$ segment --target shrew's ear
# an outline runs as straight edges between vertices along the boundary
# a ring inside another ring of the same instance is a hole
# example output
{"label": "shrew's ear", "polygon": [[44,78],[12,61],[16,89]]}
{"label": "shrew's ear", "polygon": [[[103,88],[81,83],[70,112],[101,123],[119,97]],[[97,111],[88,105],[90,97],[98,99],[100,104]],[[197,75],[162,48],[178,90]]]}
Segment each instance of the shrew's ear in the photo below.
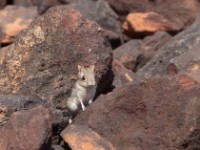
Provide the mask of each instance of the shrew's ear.
{"label": "shrew's ear", "polygon": [[93,71],[94,69],[94,65],[91,65],[90,67]]}
{"label": "shrew's ear", "polygon": [[78,65],[78,72],[81,72],[82,66]]}

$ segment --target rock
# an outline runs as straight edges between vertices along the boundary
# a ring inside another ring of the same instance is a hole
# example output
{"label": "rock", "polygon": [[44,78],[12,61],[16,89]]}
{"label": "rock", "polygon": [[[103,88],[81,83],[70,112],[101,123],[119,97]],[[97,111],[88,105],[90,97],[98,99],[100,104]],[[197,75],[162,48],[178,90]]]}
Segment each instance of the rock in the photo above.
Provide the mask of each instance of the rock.
{"label": "rock", "polygon": [[0,89],[5,92],[20,92],[25,94],[38,95],[41,99],[45,99],[49,102],[52,102],[57,108],[64,109],[67,99],[70,95],[72,87],[77,79],[78,71],[78,64],[85,65],[95,64],[95,73],[97,81],[99,81],[98,86],[97,93],[103,92],[106,88],[110,86],[112,81],[111,74],[112,50],[109,43],[104,36],[104,31],[99,31],[99,26],[94,22],[90,21],[81,15],[77,10],[63,6],[55,7],[48,10],[48,12],[36,19],[27,29],[20,33],[13,44],[0,50]]}
{"label": "rock", "polygon": [[200,56],[198,47],[200,46],[199,35],[200,37],[200,14],[194,24],[194,25],[177,35],[170,40],[166,45],[161,48],[159,53],[146,65],[141,69],[137,72],[139,76],[143,76],[147,78],[151,76],[153,76],[157,74],[162,75],[182,73],[189,75],[197,81],[200,82],[199,74],[200,72],[199,68],[200,64]]}
{"label": "rock", "polygon": [[12,43],[16,35],[21,31],[27,28],[32,21],[34,20],[37,15],[36,14],[36,8],[34,7],[27,8],[16,6],[7,6],[2,10],[0,10],[0,26],[2,34],[0,41],[1,43],[6,44]]}
{"label": "rock", "polygon": [[113,85],[114,87],[118,87],[130,82],[137,82],[138,76],[137,78],[136,74],[124,67],[123,64],[122,64],[117,60],[113,60],[113,64],[112,62],[114,76]]}
{"label": "rock", "polygon": [[140,47],[140,54],[137,58],[135,67],[133,71],[137,71],[136,72],[146,64],[158,53],[159,53],[160,49],[172,38],[172,36],[165,32],[159,32],[161,31],[157,32],[151,36],[148,36],[143,39],[141,44]]}
{"label": "rock", "polygon": [[67,142],[72,150],[115,150],[115,149],[110,142],[102,137],[94,131],[86,126],[76,125],[70,125],[70,126],[66,128],[66,129],[62,131],[61,135],[65,142]]}
{"label": "rock", "polygon": [[157,52],[171,37],[168,33],[164,32],[156,32],[154,35],[150,36],[148,36],[142,40],[132,40],[126,43],[114,50],[113,55],[114,59],[118,60],[121,63],[128,69],[133,71],[134,72],[135,72],[145,65],[148,61],[152,59]]}
{"label": "rock", "polygon": [[4,8],[6,4],[6,0],[0,0],[0,9]]}
{"label": "rock", "polygon": [[184,27],[189,25],[192,24],[196,16],[199,12],[199,10],[200,4],[198,0],[178,0],[174,1],[168,0],[139,0],[141,1],[135,0],[117,0],[119,1],[113,0],[107,0],[110,5],[117,13],[119,15],[123,18],[130,13],[135,12],[155,12],[158,14],[159,14],[172,22],[179,24],[184,26]]}
{"label": "rock", "polygon": [[126,43],[114,50],[113,54],[113,58],[117,60],[123,64],[127,69],[135,71],[135,70],[137,66],[136,62],[138,57],[139,57],[140,54],[141,56],[140,48],[141,44],[141,40],[132,40]]}
{"label": "rock", "polygon": [[68,116],[64,116],[65,112],[58,109],[54,108],[54,106],[49,106],[47,107],[49,111],[51,116],[52,132],[52,144],[56,144],[59,143],[60,139],[60,134],[61,132],[68,124],[69,119]]}
{"label": "rock", "polygon": [[36,7],[37,6],[38,13],[41,14],[45,13],[48,9],[54,6],[56,6],[60,4],[58,0],[41,0],[43,1],[39,0],[34,0],[33,3]]}
{"label": "rock", "polygon": [[72,4],[72,6],[79,10],[79,11],[90,19],[95,21],[104,28],[108,30],[114,31],[116,33],[121,34],[121,26],[119,20],[118,22],[118,17],[116,13],[113,11],[105,0],[95,0],[97,1],[89,0],[77,0],[76,2]]}
{"label": "rock", "polygon": [[29,109],[37,106],[44,103],[40,98],[34,96],[30,96],[19,94],[10,94],[0,93],[0,126],[1,126],[6,123],[6,122],[12,114],[16,111],[18,111],[24,109]]}
{"label": "rock", "polygon": [[177,24],[156,13],[154,12],[147,12],[145,13],[131,13],[127,16],[126,20],[123,25],[123,27],[124,33],[131,37],[138,37],[154,33],[158,31],[165,31],[173,33],[176,33],[182,29],[182,25]]}
{"label": "rock", "polygon": [[13,113],[9,120],[0,130],[0,149],[3,150],[9,150],[13,149],[18,150],[29,150],[27,149],[36,150],[45,150],[50,149],[51,143],[51,126],[50,115],[48,110],[41,106],[37,106],[39,107],[28,110],[23,110]]}
{"label": "rock", "polygon": [[181,145],[184,145],[184,141],[187,141],[188,138],[195,143],[195,147],[199,147],[199,137],[194,135],[200,135],[200,122],[198,121],[200,118],[200,110],[199,112],[200,103],[199,99],[200,95],[200,84],[195,81],[191,78],[184,75],[179,75],[174,77],[166,76],[162,78],[158,77],[153,77],[146,80],[130,83],[115,89],[107,95],[102,95],[91,105],[90,105],[86,111],[78,115],[73,122],[76,125],[86,125],[93,130],[107,139],[119,150],[131,150],[135,149],[139,150],[154,149],[175,149]]}
{"label": "rock", "polygon": [[51,149],[49,150],[66,150],[64,148],[59,145],[52,145]]}
{"label": "rock", "polygon": [[17,6],[21,6],[28,7],[33,6],[33,1],[35,0],[13,0],[13,4]]}

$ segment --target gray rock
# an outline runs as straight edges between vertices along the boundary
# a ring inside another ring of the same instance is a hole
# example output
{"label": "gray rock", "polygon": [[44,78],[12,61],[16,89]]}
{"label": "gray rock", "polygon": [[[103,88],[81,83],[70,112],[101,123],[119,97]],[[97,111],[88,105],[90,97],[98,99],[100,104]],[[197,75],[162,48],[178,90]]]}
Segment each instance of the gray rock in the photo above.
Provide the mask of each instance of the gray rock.
{"label": "gray rock", "polygon": [[6,94],[0,93],[0,126],[4,124],[14,112],[24,109],[28,109],[36,107],[37,105],[44,104],[44,100],[43,102],[39,97],[34,96],[30,96],[19,94]]}
{"label": "gray rock", "polygon": [[121,34],[121,26],[119,21],[118,18],[117,14],[113,11],[105,0],[95,0],[97,1],[91,0],[77,0],[76,2],[71,5],[72,6],[76,8],[82,13],[90,19],[95,21],[104,28],[108,30],[114,31],[115,32],[119,34]]}
{"label": "gray rock", "polygon": [[171,72],[180,73],[184,73],[190,76],[196,80],[196,81],[200,82],[199,74],[200,72],[200,54],[199,50],[200,44],[200,14],[197,18],[195,23],[189,28],[177,35],[169,41],[166,45],[162,47],[153,59],[146,65],[141,69],[137,72],[139,76],[143,76],[147,78],[158,74],[160,75],[164,75],[171,74]]}
{"label": "gray rock", "polygon": [[49,102],[51,102],[58,108],[65,108],[66,101],[77,78],[78,72],[78,64],[85,65],[95,64],[95,72],[97,81],[99,81],[97,93],[101,93],[111,84],[112,78],[109,72],[111,71],[112,50],[108,42],[105,37],[104,31],[99,31],[99,25],[94,22],[89,20],[82,16],[80,12],[66,6],[59,6],[52,8],[46,13],[35,20],[27,29],[20,33],[15,42],[11,45],[4,48],[0,51],[0,90],[6,92],[20,92],[29,95],[38,95],[41,99],[45,99]]}

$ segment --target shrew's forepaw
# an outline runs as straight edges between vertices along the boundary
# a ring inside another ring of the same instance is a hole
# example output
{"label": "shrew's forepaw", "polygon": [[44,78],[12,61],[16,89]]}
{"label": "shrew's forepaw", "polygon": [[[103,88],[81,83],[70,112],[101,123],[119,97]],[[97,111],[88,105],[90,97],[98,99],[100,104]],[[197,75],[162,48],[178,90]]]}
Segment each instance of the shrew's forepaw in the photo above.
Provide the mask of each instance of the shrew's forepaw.
{"label": "shrew's forepaw", "polygon": [[70,125],[72,123],[72,119],[70,118],[68,122]]}
{"label": "shrew's forepaw", "polygon": [[89,100],[89,104],[92,104],[93,101],[91,100]]}

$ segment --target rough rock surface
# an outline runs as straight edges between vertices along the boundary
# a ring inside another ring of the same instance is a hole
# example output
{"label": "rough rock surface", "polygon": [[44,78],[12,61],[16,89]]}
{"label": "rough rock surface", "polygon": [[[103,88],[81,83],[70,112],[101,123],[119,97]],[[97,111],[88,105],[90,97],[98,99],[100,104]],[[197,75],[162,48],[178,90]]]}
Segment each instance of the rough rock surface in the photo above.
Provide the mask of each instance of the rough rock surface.
{"label": "rough rock surface", "polygon": [[184,25],[185,26],[189,25],[194,22],[195,17],[198,13],[199,12],[200,4],[198,0],[177,0],[172,2],[171,0],[124,0],[107,0],[111,7],[112,8],[120,15],[123,16],[125,16],[132,12],[149,12],[153,11],[161,15],[175,23]]}
{"label": "rough rock surface", "polygon": [[64,148],[59,145],[52,145],[51,149],[49,150],[66,150]]}
{"label": "rough rock surface", "polygon": [[132,40],[126,43],[114,50],[113,55],[114,59],[115,59],[122,63],[126,68],[135,72],[142,67],[150,60],[152,59],[157,52],[166,42],[170,40],[171,36],[168,33],[164,32],[157,32],[151,36],[148,36],[142,40]]}
{"label": "rough rock surface", "polygon": [[29,109],[34,107],[40,104],[41,104],[45,103],[39,98],[34,96],[30,96],[18,94],[10,94],[0,93],[0,126],[4,124],[15,111],[18,111],[22,109]]}
{"label": "rough rock surface", "polygon": [[170,70],[171,66],[175,66],[173,67],[176,73],[183,73],[187,74],[193,78],[197,81],[200,82],[200,76],[199,78],[200,68],[200,53],[199,49],[200,45],[200,15],[199,15],[196,20],[196,21],[191,27],[172,38],[165,46],[163,46],[153,59],[146,65],[140,70],[138,71],[138,75],[141,76],[147,77],[153,76],[157,74],[162,75],[170,74]]}
{"label": "rough rock surface", "polygon": [[3,150],[13,150],[11,149],[20,150],[29,150],[27,149],[36,150],[45,150],[50,149],[51,143],[51,124],[49,112],[48,110],[41,106],[37,106],[39,107],[28,110],[24,110],[13,113],[9,120],[0,130],[0,149]]}
{"label": "rough rock surface", "polygon": [[118,87],[123,85],[129,82],[137,82],[138,77],[137,77],[135,73],[131,71],[126,68],[125,68],[123,64],[117,60],[114,59],[112,63],[113,72],[114,74],[114,78],[113,83],[112,83],[114,87]]}
{"label": "rough rock surface", "polygon": [[86,126],[76,125],[71,125],[66,128],[66,129],[62,131],[61,135],[65,142],[67,142],[72,150],[115,150],[115,149],[110,142],[102,137],[94,131]]}
{"label": "rough rock surface", "polygon": [[4,7],[6,4],[6,0],[0,0],[0,9],[4,8]]}
{"label": "rough rock surface", "polygon": [[36,19],[27,29],[20,33],[16,39],[15,43],[2,49],[0,52],[0,90],[8,92],[20,92],[31,95],[38,95],[41,99],[46,99],[50,102],[53,102],[56,106],[60,108],[64,106],[74,84],[77,78],[78,70],[77,68],[78,64],[83,65],[88,65],[95,64],[95,73],[97,81],[99,81],[97,92],[101,92],[108,86],[112,79],[109,73],[111,71],[112,51],[103,31],[99,31],[99,26],[94,22],[90,21],[81,15],[77,10],[68,8],[65,6],[60,6],[58,7],[54,7],[48,10],[48,12]]}
{"label": "rough rock surface", "polygon": [[123,29],[126,34],[132,37],[143,36],[141,35],[156,33],[154,32],[161,31],[165,31],[173,33],[176,33],[182,29],[182,25],[177,24],[156,13],[154,12],[147,12],[145,13],[131,13],[127,16],[126,20],[123,25]]}
{"label": "rough rock surface", "polygon": [[104,28],[108,30],[114,31],[115,32],[119,34],[121,33],[121,27],[120,22],[117,20],[118,18],[117,14],[113,11],[105,0],[95,0],[97,1],[89,0],[77,0],[76,2],[72,4],[72,6],[78,9],[82,13],[88,17],[90,19],[95,21]]}
{"label": "rough rock surface", "polygon": [[24,29],[26,29],[29,25],[35,18],[37,15],[36,7],[30,7],[28,8],[16,6],[11,6],[7,5],[3,10],[0,10],[0,26],[2,34],[0,41],[0,43],[7,44],[13,42],[13,38],[21,31]]}
{"label": "rough rock surface", "polygon": [[182,76],[170,77],[164,77],[162,78],[156,77],[146,80],[125,85],[104,96],[100,96],[87,110],[75,118],[74,123],[77,124],[86,125],[104,137],[105,137],[119,150],[132,150],[163,149],[161,150],[175,149],[180,146],[186,144],[185,146],[199,147],[200,146],[198,142],[190,142],[186,145],[187,139],[194,141],[198,141],[200,128],[200,113],[199,109],[200,105],[200,84],[196,82],[192,79],[183,75]]}
{"label": "rough rock surface", "polygon": [[140,40],[132,40],[126,43],[114,50],[113,54],[113,58],[117,60],[123,64],[127,69],[132,70],[134,71],[137,66],[138,65],[136,63],[137,59],[141,53],[140,48],[140,47],[142,43],[142,41]]}
{"label": "rough rock surface", "polygon": [[21,6],[26,7],[33,6],[33,0],[13,0],[13,4],[17,6]]}

